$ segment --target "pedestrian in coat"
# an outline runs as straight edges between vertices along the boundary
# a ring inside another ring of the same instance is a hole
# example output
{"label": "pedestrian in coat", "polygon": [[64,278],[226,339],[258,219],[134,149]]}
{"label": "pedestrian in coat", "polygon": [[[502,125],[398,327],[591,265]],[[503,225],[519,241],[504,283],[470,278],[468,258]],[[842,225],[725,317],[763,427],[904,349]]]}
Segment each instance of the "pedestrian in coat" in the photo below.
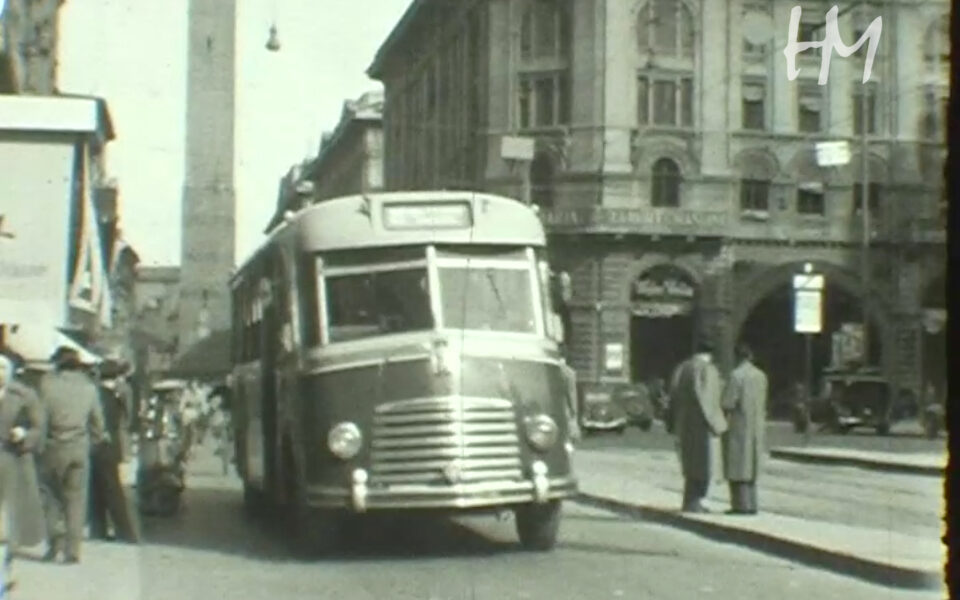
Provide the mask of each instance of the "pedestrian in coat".
{"label": "pedestrian in coat", "polygon": [[3,555],[3,586],[8,588],[12,586],[11,572],[13,551],[20,546],[33,546],[42,541],[44,534],[44,522],[34,454],[42,446],[44,430],[44,415],[39,401],[32,389],[16,381],[14,362],[6,356],[0,354],[0,515],[7,517],[0,520],[0,551]]}
{"label": "pedestrian in coat", "polygon": [[53,561],[62,553],[66,563],[79,563],[81,542],[87,514],[91,444],[98,444],[106,439],[103,416],[96,385],[83,370],[77,351],[61,346],[52,357],[56,369],[44,377],[40,384],[40,396],[47,413],[47,436],[42,463],[42,474],[49,546],[44,560]]}
{"label": "pedestrian in coat", "polygon": [[126,408],[123,404],[124,400],[117,391],[115,380],[108,378],[103,383],[100,395],[101,405],[108,439],[92,446],[90,481],[90,524],[91,538],[108,539],[108,519],[112,523],[115,537],[126,542],[136,542],[139,538],[135,525],[133,515],[127,502],[119,474],[119,467],[122,455],[121,436],[125,421],[123,416]]}
{"label": "pedestrian in coat", "polygon": [[756,484],[760,473],[765,445],[765,432],[768,385],[767,377],[754,363],[751,349],[746,344],[739,344],[735,352],[737,364],[724,391],[722,402],[729,426],[723,437],[724,469],[730,488],[731,514],[754,514],[758,511]]}
{"label": "pedestrian in coat", "polygon": [[706,342],[701,342],[693,356],[679,365],[672,376],[670,395],[674,421],[673,432],[676,436],[683,476],[685,481],[682,508],[685,512],[708,512],[701,502],[707,495],[711,474],[715,441],[726,429],[726,423],[720,403],[722,393],[720,375],[712,359],[712,347]]}

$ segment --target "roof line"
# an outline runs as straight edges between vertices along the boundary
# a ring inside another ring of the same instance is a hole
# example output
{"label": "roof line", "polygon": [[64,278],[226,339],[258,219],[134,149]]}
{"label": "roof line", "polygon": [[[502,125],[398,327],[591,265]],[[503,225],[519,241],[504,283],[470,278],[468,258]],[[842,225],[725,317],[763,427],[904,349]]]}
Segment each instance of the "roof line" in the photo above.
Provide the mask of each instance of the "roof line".
{"label": "roof line", "polygon": [[377,80],[387,56],[399,42],[405,34],[416,18],[425,4],[431,0],[413,0],[397,24],[391,31],[387,38],[378,50],[371,64],[366,71],[367,77]]}

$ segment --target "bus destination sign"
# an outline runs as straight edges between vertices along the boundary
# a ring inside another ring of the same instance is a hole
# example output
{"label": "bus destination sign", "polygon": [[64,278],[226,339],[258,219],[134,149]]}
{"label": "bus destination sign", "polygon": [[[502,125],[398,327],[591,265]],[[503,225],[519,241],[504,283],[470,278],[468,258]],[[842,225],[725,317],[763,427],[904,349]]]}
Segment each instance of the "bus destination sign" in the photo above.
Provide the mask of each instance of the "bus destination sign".
{"label": "bus destination sign", "polygon": [[467,228],[472,225],[471,205],[465,202],[448,203],[393,203],[385,204],[383,208],[383,220],[384,228],[390,230]]}

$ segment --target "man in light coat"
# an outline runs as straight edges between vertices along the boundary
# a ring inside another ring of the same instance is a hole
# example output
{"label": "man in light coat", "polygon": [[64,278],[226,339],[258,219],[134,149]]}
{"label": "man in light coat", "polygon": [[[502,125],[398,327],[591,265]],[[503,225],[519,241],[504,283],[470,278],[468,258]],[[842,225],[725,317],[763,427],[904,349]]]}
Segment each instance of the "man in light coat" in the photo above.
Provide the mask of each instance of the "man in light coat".
{"label": "man in light coat", "polygon": [[735,350],[737,364],[724,391],[722,402],[729,426],[723,437],[724,470],[730,486],[731,514],[756,514],[758,509],[757,502],[756,484],[761,468],[763,454],[765,450],[765,422],[768,387],[767,376],[752,363],[752,351],[747,345],[740,343]]}
{"label": "man in light coat", "polygon": [[84,371],[78,353],[71,348],[62,347],[57,349],[52,359],[57,369],[43,378],[40,385],[40,396],[47,414],[47,434],[43,458],[43,486],[49,543],[49,547],[44,559],[52,562],[63,552],[65,563],[79,563],[83,530],[87,514],[91,447],[108,439],[97,387]]}
{"label": "man in light coat", "polygon": [[701,502],[707,496],[713,460],[713,447],[717,437],[726,430],[726,421],[721,408],[721,382],[719,373],[712,359],[712,347],[705,341],[698,344],[696,353],[677,368],[672,377],[670,393],[674,421],[673,432],[677,437],[679,454],[685,483],[682,510],[686,512],[708,512]]}

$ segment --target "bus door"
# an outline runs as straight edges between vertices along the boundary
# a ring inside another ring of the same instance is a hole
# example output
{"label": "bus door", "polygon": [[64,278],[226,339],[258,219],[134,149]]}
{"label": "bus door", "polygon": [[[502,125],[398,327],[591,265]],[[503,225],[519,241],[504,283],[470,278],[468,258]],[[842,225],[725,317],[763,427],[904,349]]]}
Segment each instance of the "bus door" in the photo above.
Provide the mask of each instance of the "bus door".
{"label": "bus door", "polygon": [[[264,487],[269,494],[276,489],[276,433],[277,429],[276,398],[277,385],[276,380],[277,337],[276,332],[277,317],[276,312],[276,302],[272,275],[268,273],[260,279],[258,291],[263,309],[262,326],[260,331],[261,407],[261,419],[264,465]],[[268,262],[268,268],[274,265]]]}

